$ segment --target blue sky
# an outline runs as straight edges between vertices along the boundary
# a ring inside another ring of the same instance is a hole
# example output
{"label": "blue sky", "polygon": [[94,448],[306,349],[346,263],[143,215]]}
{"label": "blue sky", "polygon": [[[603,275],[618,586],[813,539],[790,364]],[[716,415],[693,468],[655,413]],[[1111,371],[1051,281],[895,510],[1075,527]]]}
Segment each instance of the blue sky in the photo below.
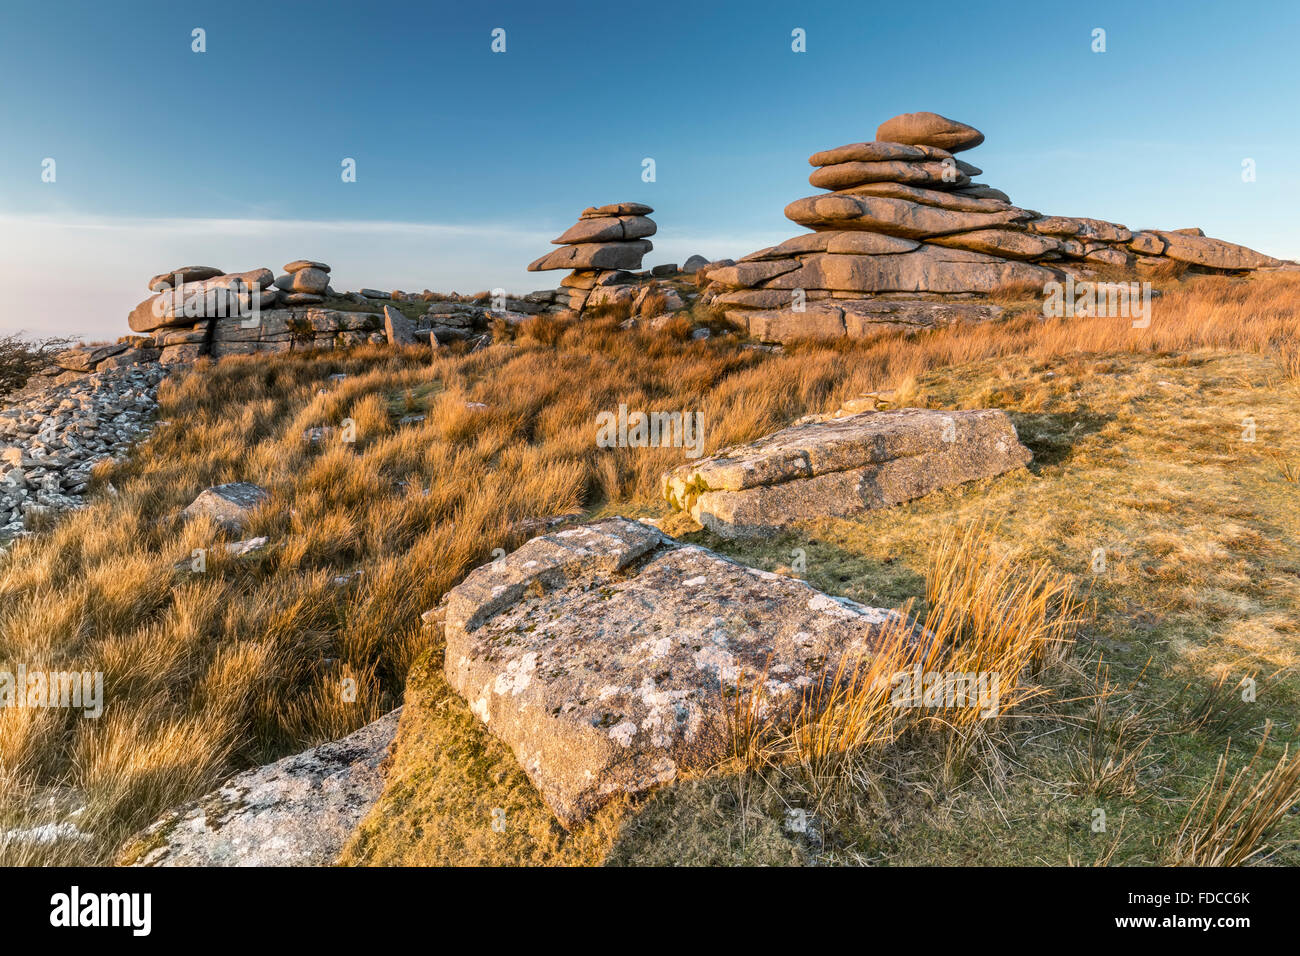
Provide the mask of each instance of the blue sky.
{"label": "blue sky", "polygon": [[[961,3],[565,3],[103,2],[5,0],[0,12],[0,276],[12,292],[0,300],[0,330],[116,336],[152,273],[191,262],[240,271],[306,256],[332,263],[337,288],[531,289],[555,286],[562,274],[523,271],[587,205],[635,199],[655,206],[659,232],[646,263],[739,255],[803,231],[782,217],[786,202],[810,194],[808,154],[872,137],[879,122],[902,111],[932,110],[979,127],[987,141],[966,157],[1019,204],[1053,214],[1097,216],[1139,227],[1202,226],[1207,233],[1285,257],[1300,256],[1295,175],[1300,148],[1300,3]],[[343,158],[357,160],[357,182],[341,182]],[[57,182],[41,182],[42,159],[56,160]],[[807,53],[790,50],[795,27],[807,31]],[[191,52],[193,28],[206,30],[207,52]],[[506,53],[491,52],[492,29],[506,30]],[[1092,53],[1092,30],[1106,29],[1106,53]],[[641,181],[645,157],[656,160],[656,182]],[[1242,182],[1242,160],[1255,160],[1257,181]]]}

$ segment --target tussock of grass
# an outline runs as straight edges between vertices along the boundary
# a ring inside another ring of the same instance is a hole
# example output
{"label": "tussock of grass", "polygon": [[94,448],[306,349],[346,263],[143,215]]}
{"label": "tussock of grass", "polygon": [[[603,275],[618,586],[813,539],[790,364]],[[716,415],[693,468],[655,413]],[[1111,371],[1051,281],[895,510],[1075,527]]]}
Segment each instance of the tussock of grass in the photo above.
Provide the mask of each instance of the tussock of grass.
{"label": "tussock of grass", "polygon": [[665,293],[656,291],[647,294],[642,300],[637,313],[644,318],[652,318],[666,312],[668,299]]}
{"label": "tussock of grass", "polygon": [[1128,706],[1131,696],[1111,682],[1109,669],[1099,664],[1094,682],[1096,689],[1081,720],[1084,735],[1081,745],[1066,756],[1076,790],[1086,797],[1104,799],[1115,798],[1135,801],[1139,800],[1141,778],[1158,758],[1147,751],[1156,735],[1149,728],[1149,718],[1141,712]]}
{"label": "tussock of grass", "polygon": [[[934,545],[926,575],[926,615],[913,616],[910,602],[885,626],[871,655],[839,660],[834,673],[814,680],[791,727],[775,727],[762,716],[777,709],[764,706],[763,675],[759,675],[728,713],[737,759],[748,769],[790,775],[795,786],[805,790],[816,815],[843,818],[857,791],[886,746],[911,745],[919,737],[942,754],[941,773],[949,780],[963,776],[973,755],[994,758],[1007,723],[1048,690],[1035,680],[1068,657],[1084,609],[1069,579],[1043,563],[1024,566],[997,548],[987,523],[980,521],[948,532]],[[987,675],[986,698],[957,700],[959,688],[974,688],[977,675]],[[940,689],[934,697],[921,691],[932,683]],[[922,685],[906,682],[920,675]]]}
{"label": "tussock of grass", "polygon": [[1300,801],[1300,763],[1287,750],[1266,770],[1265,746],[1270,733],[1267,727],[1259,745],[1247,765],[1239,769],[1228,781],[1227,771],[1230,746],[1220,758],[1213,778],[1193,803],[1172,843],[1169,862],[1181,866],[1239,866],[1270,853],[1269,841],[1278,824]]}
{"label": "tussock of grass", "polygon": [[1275,449],[1270,449],[1266,454],[1274,463],[1281,478],[1290,484],[1300,484],[1300,459],[1292,459]]}

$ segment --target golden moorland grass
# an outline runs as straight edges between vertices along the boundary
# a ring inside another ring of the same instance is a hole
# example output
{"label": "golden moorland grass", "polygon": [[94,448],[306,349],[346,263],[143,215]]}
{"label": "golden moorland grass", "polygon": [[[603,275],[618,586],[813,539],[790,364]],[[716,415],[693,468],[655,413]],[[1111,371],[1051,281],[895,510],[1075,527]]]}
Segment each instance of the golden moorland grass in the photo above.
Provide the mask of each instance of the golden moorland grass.
{"label": "golden moorland grass", "polygon": [[[461,824],[416,852],[402,844],[398,811],[387,829],[373,816],[348,853],[350,862],[637,860],[861,861],[1166,861],[1161,835],[1173,833],[1225,750],[1214,721],[1185,727],[1213,679],[1254,669],[1263,691],[1245,733],[1272,719],[1279,728],[1260,759],[1276,762],[1295,707],[1296,491],[1267,452],[1295,461],[1300,365],[1299,282],[1278,277],[1170,280],[1146,330],[1123,320],[1042,320],[1031,301],[1007,294],[1007,320],[867,343],[802,343],[772,354],[730,337],[699,342],[619,327],[616,316],[578,323],[538,318],[481,352],[379,349],[228,359],[161,387],[159,429],[126,462],[100,470],[91,505],[0,557],[0,660],[39,669],[104,670],[108,710],[99,721],[62,711],[0,710],[0,826],[22,827],[80,810],[75,822],[92,840],[0,845],[0,862],[109,861],[122,840],[165,808],[201,794],[228,773],[349,732],[399,703],[413,665],[435,706],[421,733],[445,735],[447,752],[399,772],[391,789],[420,787]],[[975,748],[977,772],[954,772],[952,734],[905,735],[906,748],[856,748],[842,771],[811,772],[836,751],[811,736],[801,745],[808,774],[735,768],[711,781],[683,781],[628,812],[615,806],[577,834],[558,834],[503,749],[436,688],[438,642],[418,617],[473,567],[526,538],[529,519],[568,512],[662,514],[658,476],[681,460],[681,449],[597,449],[595,414],[619,407],[702,412],[708,451],[755,438],[805,413],[831,411],[852,396],[891,389],[896,403],[1007,408],[1037,459],[1029,472],[750,547],[699,539],[760,566],[779,568],[803,545],[814,585],[880,606],[916,601],[923,616],[944,604],[925,590],[925,567],[944,527],[998,515],[984,553],[1006,580],[1055,586],[1057,568],[1090,580],[1098,616],[1080,632],[1081,651]],[[271,544],[243,558],[226,557],[214,525],[179,521],[178,512],[205,486],[242,479],[272,492],[246,533]],[[504,848],[468,809],[499,798],[516,800],[546,853]],[[820,793],[821,841],[813,850],[781,829],[783,811]],[[1133,793],[1137,776],[1145,795],[1097,840],[1087,826],[1099,793]],[[355,421],[357,442],[304,440],[307,428],[338,426]],[[1238,441],[1246,415],[1258,422],[1259,444]],[[1137,762],[1115,740],[1148,740]],[[1088,570],[1097,547],[1109,555],[1106,575]],[[195,549],[209,549],[202,574],[189,568]],[[1293,816],[1272,822],[1294,838]]]}

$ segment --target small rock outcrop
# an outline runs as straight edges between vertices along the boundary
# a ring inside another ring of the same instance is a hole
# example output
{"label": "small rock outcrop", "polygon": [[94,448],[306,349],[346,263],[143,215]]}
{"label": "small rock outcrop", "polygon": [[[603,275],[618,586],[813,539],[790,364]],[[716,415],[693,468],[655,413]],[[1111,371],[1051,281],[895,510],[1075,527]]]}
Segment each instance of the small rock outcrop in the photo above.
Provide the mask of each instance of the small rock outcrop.
{"label": "small rock outcrop", "polygon": [[911,500],[941,488],[997,475],[1027,464],[1033,456],[1020,442],[1010,418],[1000,410],[944,411],[910,408],[893,411],[866,412],[841,418],[814,417],[756,441],[677,468],[664,477],[664,495],[670,504],[725,538],[772,534],[798,522],[826,517],[845,517]]}
{"label": "small rock outcrop", "polygon": [[286,272],[275,279],[275,285],[284,294],[286,303],[290,305],[303,305],[318,304],[324,301],[324,295],[329,287],[330,266],[324,263],[307,260],[296,260],[283,266]]}
{"label": "small rock outcrop", "polygon": [[129,842],[120,855],[122,864],[141,866],[328,866],[335,862],[349,836],[383,791],[383,766],[397,730],[401,709],[397,709],[348,736],[232,777],[218,789],[191,804],[169,812]]}
{"label": "small rock outcrop", "polygon": [[[636,273],[650,240],[628,237],[654,234],[655,224],[647,216],[651,208],[634,202],[587,209],[578,223],[555,241],[563,247],[533,265],[539,268],[575,268],[556,288],[512,296],[499,290],[464,293],[383,291],[370,288],[338,293],[330,284],[331,265],[303,258],[287,263],[279,276],[264,268],[229,274],[210,266],[184,266],[153,276],[148,283],[153,294],[130,311],[128,322],[135,334],[107,343],[70,349],[56,359],[64,370],[83,373],[144,362],[159,362],[166,366],[187,366],[199,359],[317,349],[348,348],[366,344],[430,344],[434,347],[467,341],[475,348],[491,343],[495,322],[519,323],[539,314],[562,314],[590,307],[624,305],[635,311],[645,304],[647,320],[673,313],[693,302],[699,292],[666,281],[681,274],[675,265],[664,264]],[[697,255],[688,261],[688,273],[704,261]]]}
{"label": "small rock outcrop", "polygon": [[227,532],[237,533],[243,530],[255,510],[269,499],[269,494],[257,485],[245,482],[235,482],[216,486],[206,489],[181,513],[184,518],[190,520],[201,517],[208,517]]}
{"label": "small rock outcrop", "polygon": [[[555,290],[547,290],[496,302],[490,293],[458,294],[382,292],[371,288],[339,295],[329,284],[331,267],[322,261],[300,259],[287,263],[278,278],[267,268],[232,274],[207,266],[186,266],[152,277],[149,288],[156,293],[133,310],[127,319],[133,330],[147,334],[124,337],[118,343],[81,347],[64,352],[56,361],[66,370],[83,372],[154,360],[168,366],[187,365],[200,358],[354,346],[399,341],[404,344],[490,339],[489,329],[495,316],[518,322],[532,314],[558,309]],[[423,315],[399,311],[393,305],[421,300],[427,305]]]}
{"label": "small rock outcrop", "polygon": [[640,269],[643,256],[654,247],[648,237],[655,234],[657,226],[648,216],[654,209],[641,203],[625,202],[584,209],[578,222],[551,242],[562,247],[528,264],[527,271],[574,270],[561,282],[562,293],[556,300],[560,306],[573,311],[582,311],[585,306],[599,304],[606,297],[594,291],[600,288],[629,285],[634,279],[630,272]]}
{"label": "small rock outcrop", "polygon": [[[1099,266],[1123,267],[1146,273],[1172,261],[1206,271],[1229,273],[1284,266],[1284,262],[1238,245],[1204,237],[1199,231],[1134,231],[1125,226],[1096,219],[1050,216],[1014,205],[1005,192],[973,181],[983,171],[952,155],[983,143],[983,134],[971,126],[931,113],[912,113],[892,118],[879,126],[876,141],[850,144],[812,154],[810,183],[829,192],[793,201],[784,210],[789,219],[814,231],[744,257],[732,266],[708,269],[705,299],[756,337],[777,342],[799,337],[870,337],[889,330],[911,330],[971,317],[951,310],[951,301],[984,295],[1004,286],[1042,286],[1071,274],[1086,279]],[[881,311],[882,300],[906,303],[896,310]]]}
{"label": "small rock outcrop", "polygon": [[763,705],[775,721],[809,705],[842,658],[872,653],[885,639],[919,644],[919,635],[909,627],[886,628],[897,614],[823,594],[802,581],[747,567],[698,546],[679,544],[644,524],[619,517],[534,538],[508,556],[476,570],[448,594],[440,608],[446,640],[446,678],[490,731],[507,743],[562,825],[572,827],[617,794],[638,792],[673,779],[681,772],[707,769],[727,754],[725,714],[736,698],[761,684]]}
{"label": "small rock outcrop", "polygon": [[128,315],[128,323],[133,332],[148,333],[163,329],[194,326],[198,320],[245,316],[255,309],[270,308],[280,295],[272,286],[274,277],[270,270],[263,268],[240,273],[209,275],[210,267],[183,267],[150,279],[149,288],[156,293],[137,305]]}

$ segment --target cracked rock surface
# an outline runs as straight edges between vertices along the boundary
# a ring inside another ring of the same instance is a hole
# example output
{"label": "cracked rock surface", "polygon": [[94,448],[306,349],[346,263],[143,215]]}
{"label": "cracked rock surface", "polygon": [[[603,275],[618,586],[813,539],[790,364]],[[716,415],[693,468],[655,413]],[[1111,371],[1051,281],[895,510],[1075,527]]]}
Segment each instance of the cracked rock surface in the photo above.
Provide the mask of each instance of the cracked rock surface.
{"label": "cracked rock surface", "polygon": [[125,864],[145,866],[325,866],[334,863],[353,830],[378,798],[383,786],[383,766],[402,714],[399,708],[350,735],[232,777],[218,789],[191,804],[168,812],[129,843],[121,858]]}
{"label": "cracked rock surface", "polygon": [[[443,606],[447,678],[491,732],[507,743],[561,824],[572,827],[617,794],[639,792],[688,771],[704,771],[728,754],[725,714],[740,693],[778,721],[798,711],[813,688],[847,655],[854,659],[875,651],[895,613],[827,595],[800,581],[742,565],[701,547],[679,543],[640,523],[618,517],[534,538],[506,557],[477,569],[449,593]],[[914,639],[912,631],[895,628],[891,640]]]}
{"label": "cracked rock surface", "polygon": [[775,533],[800,521],[847,516],[908,501],[942,488],[1020,468],[1032,459],[1005,412],[995,409],[952,411],[908,408],[889,411],[869,411],[841,418],[815,416],[750,443],[679,467],[663,477],[666,500],[720,536],[734,538]]}

